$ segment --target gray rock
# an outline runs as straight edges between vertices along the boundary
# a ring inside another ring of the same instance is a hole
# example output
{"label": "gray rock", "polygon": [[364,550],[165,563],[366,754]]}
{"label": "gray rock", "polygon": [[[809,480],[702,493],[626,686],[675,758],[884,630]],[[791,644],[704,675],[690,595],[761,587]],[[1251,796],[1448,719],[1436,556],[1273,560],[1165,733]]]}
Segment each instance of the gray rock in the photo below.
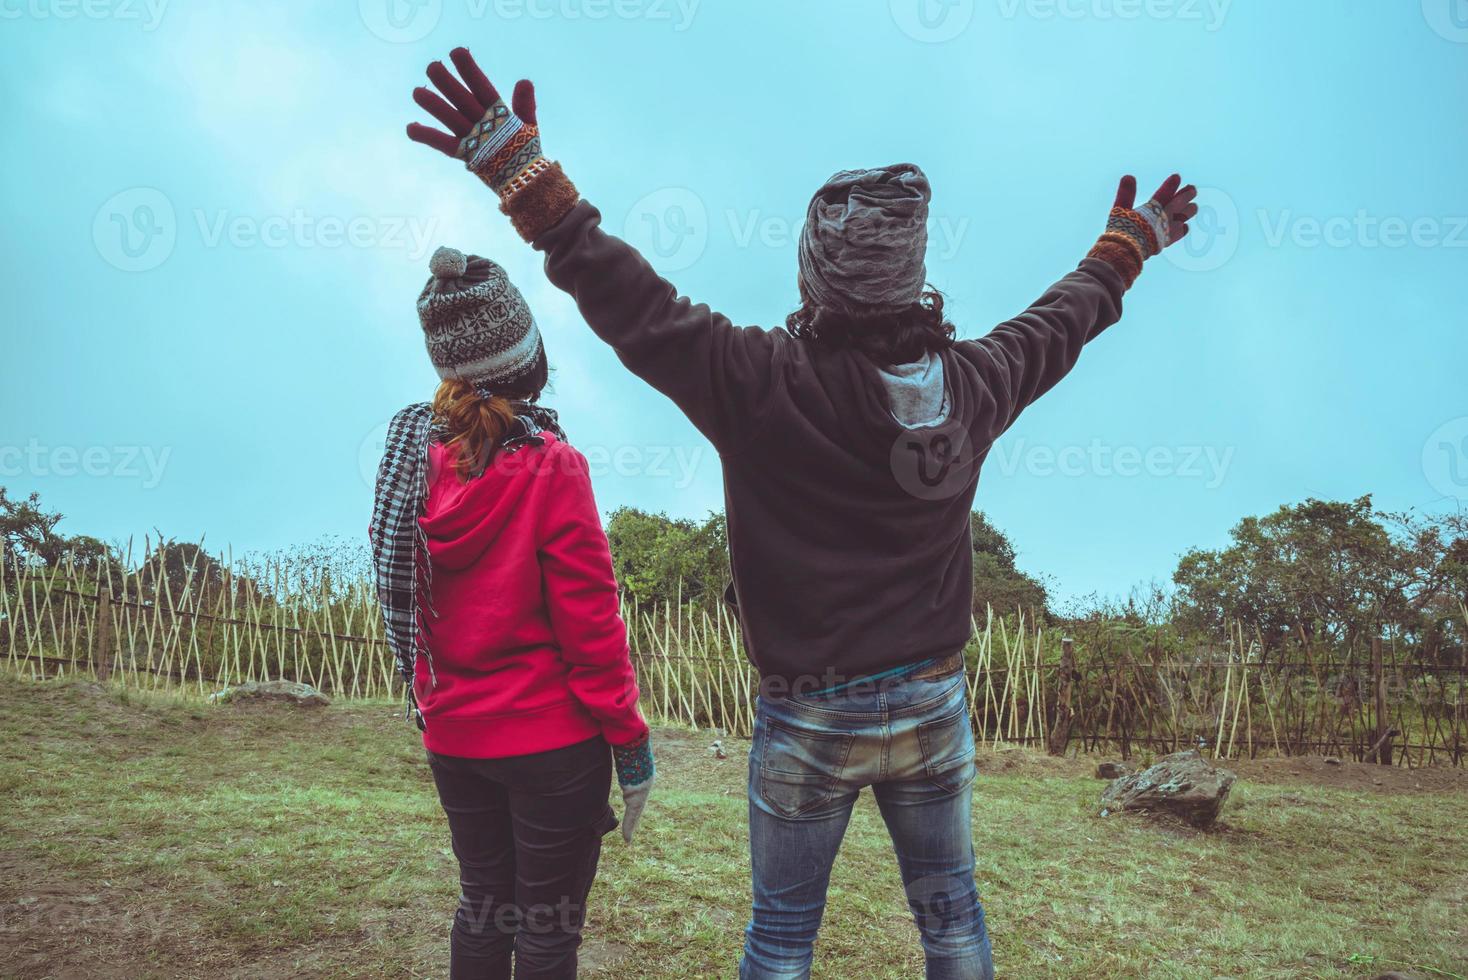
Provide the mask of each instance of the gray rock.
{"label": "gray rock", "polygon": [[322,707],[330,704],[330,700],[323,694],[308,684],[294,681],[275,680],[260,682],[248,682],[227,688],[212,695],[211,699],[219,703],[237,704],[270,702],[291,704],[307,707]]}
{"label": "gray rock", "polygon": [[1125,764],[1117,762],[1103,762],[1096,765],[1095,776],[1100,779],[1115,780],[1132,774],[1134,770]]}
{"label": "gray rock", "polygon": [[1163,757],[1156,764],[1142,772],[1117,780],[1104,790],[1101,797],[1102,815],[1120,811],[1132,811],[1170,814],[1198,828],[1207,828],[1217,819],[1236,777],[1232,772],[1213,766],[1194,749]]}

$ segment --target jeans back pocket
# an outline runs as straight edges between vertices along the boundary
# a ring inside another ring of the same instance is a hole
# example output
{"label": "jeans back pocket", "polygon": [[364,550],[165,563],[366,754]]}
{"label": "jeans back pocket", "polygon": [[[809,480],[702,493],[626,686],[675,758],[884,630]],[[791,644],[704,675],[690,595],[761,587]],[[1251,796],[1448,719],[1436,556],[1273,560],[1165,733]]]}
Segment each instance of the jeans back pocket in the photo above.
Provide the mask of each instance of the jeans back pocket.
{"label": "jeans back pocket", "polygon": [[965,698],[962,705],[947,716],[919,724],[917,731],[926,776],[938,788],[949,793],[961,791],[971,784],[975,776],[975,745],[967,702]]}
{"label": "jeans back pocket", "polygon": [[761,798],[778,814],[787,818],[806,814],[830,801],[844,769],[855,737],[853,733],[802,729],[766,719],[759,767],[759,790]]}

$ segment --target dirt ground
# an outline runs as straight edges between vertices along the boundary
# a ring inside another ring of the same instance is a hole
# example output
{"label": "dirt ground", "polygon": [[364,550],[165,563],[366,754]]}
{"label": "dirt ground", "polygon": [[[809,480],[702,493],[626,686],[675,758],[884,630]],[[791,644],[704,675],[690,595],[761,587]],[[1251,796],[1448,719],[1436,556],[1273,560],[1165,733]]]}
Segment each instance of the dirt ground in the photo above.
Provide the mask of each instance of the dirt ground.
{"label": "dirt ground", "polygon": [[[1442,765],[1409,769],[1402,765],[1386,766],[1343,760],[1329,762],[1319,755],[1285,758],[1220,760],[1216,764],[1233,772],[1243,781],[1273,785],[1307,785],[1321,788],[1397,794],[1452,792],[1468,792],[1468,768]],[[1122,762],[1119,756],[1098,753],[1055,758],[1027,748],[1000,748],[996,750],[980,749],[978,759],[980,775],[986,774],[1068,778],[1093,775],[1097,764],[1108,761]],[[1124,764],[1140,769],[1140,764],[1134,759]]]}
{"label": "dirt ground", "polygon": [[[372,929],[326,936],[308,946],[283,949],[245,939],[220,949],[198,917],[198,897],[151,887],[151,873],[107,880],[61,873],[20,838],[0,842],[0,977],[174,977],[372,976],[343,969],[345,964],[379,963],[382,938]],[[360,707],[294,716],[248,705],[223,712],[181,709],[166,715],[170,725],[160,729],[159,714],[143,704],[124,704],[96,685],[25,689],[32,712],[44,717],[85,713],[84,733],[118,761],[157,750],[160,731],[183,744],[207,733],[252,745],[265,738],[327,742],[356,738],[369,746],[377,734],[401,735],[401,719],[391,710]],[[1345,760],[1336,765],[1318,757],[1223,761],[1246,784],[1322,788],[1383,795],[1468,793],[1468,769],[1385,767]],[[659,780],[704,808],[709,796],[741,802],[749,741],[684,729],[658,729]],[[1059,785],[1052,780],[1092,779],[1099,762],[1117,759],[1103,754],[1056,758],[1024,748],[980,748],[978,758],[979,778],[1017,778],[1016,792],[1032,792],[1024,784]],[[583,970],[596,976],[644,976],[629,968],[641,952],[598,931],[583,949]],[[226,754],[210,758],[188,757],[192,780],[222,778],[235,763]],[[26,786],[46,783],[46,772],[19,762],[4,790],[26,794]],[[75,732],[48,731],[45,724],[28,728],[39,747],[64,740],[75,751]],[[88,820],[81,835],[104,847],[108,833]],[[223,890],[222,882],[203,882],[204,892]],[[71,949],[65,963],[56,960],[59,946]],[[741,846],[741,834],[733,833],[734,847]],[[740,873],[733,891],[744,889]]]}

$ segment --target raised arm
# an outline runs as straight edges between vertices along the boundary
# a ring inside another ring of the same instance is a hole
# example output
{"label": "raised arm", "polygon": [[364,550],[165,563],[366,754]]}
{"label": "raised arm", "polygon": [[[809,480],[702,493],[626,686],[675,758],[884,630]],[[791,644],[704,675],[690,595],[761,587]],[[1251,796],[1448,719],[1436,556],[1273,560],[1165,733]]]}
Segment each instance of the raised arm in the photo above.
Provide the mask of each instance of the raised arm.
{"label": "raised arm", "polygon": [[533,84],[519,81],[508,107],[464,47],[450,53],[462,83],[439,61],[428,67],[428,77],[442,95],[420,86],[413,99],[449,129],[448,133],[414,123],[407,128],[409,137],[459,159],[499,195],[502,208],[523,238],[545,253],[548,279],[575,299],[584,318],[598,336],[612,346],[628,369],[671,398],[720,450],[737,449],[758,424],[770,391],[775,337],[759,329],[733,327],[728,319],[683,297],[630,245],[600,229],[600,213],[580,196],[559,165],[542,154]]}
{"label": "raised arm", "polygon": [[1134,208],[1136,181],[1132,176],[1123,177],[1105,232],[1078,268],[1056,283],[1024,312],[996,327],[981,339],[957,344],[959,354],[971,360],[989,382],[997,404],[989,440],[999,437],[1028,405],[1045,393],[1073,368],[1084,345],[1121,317],[1123,295],[1141,272],[1145,260],[1188,234],[1188,222],[1197,212],[1194,186],[1179,189],[1181,177],[1173,174],[1141,208]]}

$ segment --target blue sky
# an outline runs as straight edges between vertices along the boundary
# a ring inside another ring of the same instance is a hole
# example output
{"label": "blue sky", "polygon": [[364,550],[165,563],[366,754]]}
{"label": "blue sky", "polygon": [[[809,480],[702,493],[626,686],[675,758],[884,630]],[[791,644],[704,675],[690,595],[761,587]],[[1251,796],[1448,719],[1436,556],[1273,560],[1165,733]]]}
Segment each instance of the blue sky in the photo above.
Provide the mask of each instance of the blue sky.
{"label": "blue sky", "polygon": [[550,400],[593,465],[599,501],[698,516],[722,505],[718,459],[673,407],[629,375],[584,327],[473,177],[402,135],[425,64],[464,43],[505,90],[520,76],[537,81],[545,143],[616,232],[626,231],[685,293],[745,324],[778,325],[796,302],[794,236],[810,194],[833,170],[914,160],[935,186],[928,268],[963,336],[976,336],[1024,307],[1083,256],[1102,226],[1119,175],[1136,172],[1145,192],[1174,169],[1204,189],[1196,241],[1148,264],[1118,325],[1089,347],[1072,376],[1023,416],[990,457],[978,501],[1016,541],[1024,568],[1051,576],[1060,595],[1113,594],[1169,573],[1186,547],[1220,545],[1234,521],[1307,496],[1346,498],[1370,492],[1387,508],[1440,508],[1468,501],[1468,305],[1463,301],[1468,258],[1468,114],[1468,0],[869,0],[839,4],[700,0],[344,0],[330,4],[102,0],[0,0],[0,77],[4,83],[4,341],[0,364],[0,483],[67,513],[66,530],[117,539],[154,530],[249,552],[364,531],[381,424],[434,387],[413,308],[433,246],[446,243],[500,260],[540,319],[556,374]]}

